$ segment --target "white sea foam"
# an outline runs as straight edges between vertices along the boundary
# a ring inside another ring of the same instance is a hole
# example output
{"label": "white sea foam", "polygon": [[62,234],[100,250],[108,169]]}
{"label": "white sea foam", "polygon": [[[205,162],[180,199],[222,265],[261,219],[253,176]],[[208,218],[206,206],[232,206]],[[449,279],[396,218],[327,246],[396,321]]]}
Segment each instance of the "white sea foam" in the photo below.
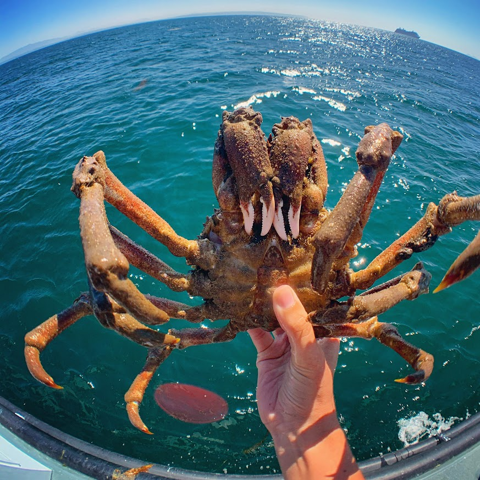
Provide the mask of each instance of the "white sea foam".
{"label": "white sea foam", "polygon": [[281,70],[281,75],[292,77],[301,76],[302,74],[299,70],[293,69],[285,69]]}
{"label": "white sea foam", "polygon": [[346,110],[346,106],[342,103],[336,101],[331,98],[319,95],[317,96],[312,97],[314,100],[327,102],[330,106],[340,111],[344,111]]}
{"label": "white sea foam", "polygon": [[335,93],[339,93],[346,96],[348,100],[352,100],[355,98],[361,97],[361,94],[358,92],[337,88],[325,88],[326,91],[334,92]]}
{"label": "white sea foam", "polygon": [[336,146],[340,146],[341,144],[341,143],[335,140],[331,139],[323,139],[322,138],[321,143],[330,145],[335,147]]}
{"label": "white sea foam", "polygon": [[458,417],[451,417],[446,419],[439,413],[434,413],[431,418],[427,413],[422,411],[414,416],[407,418],[403,418],[397,421],[399,428],[398,437],[400,441],[402,441],[405,447],[417,443],[424,438],[430,438],[440,434],[450,429],[453,424],[458,420],[462,420]]}
{"label": "white sea foam", "polygon": [[299,37],[284,37],[286,38],[281,38],[280,41],[299,41],[303,40]]}
{"label": "white sea foam", "polygon": [[277,75],[281,75],[280,74],[279,70],[272,68],[262,67],[261,69],[261,73],[269,73]]}
{"label": "white sea foam", "polygon": [[281,76],[281,75],[285,76],[292,77],[302,76],[302,72],[296,69],[279,69],[263,67],[261,69],[261,73],[267,73]]}
{"label": "white sea foam", "polygon": [[303,87],[299,86],[301,87],[293,87],[292,90],[297,92],[300,94],[309,93],[313,95],[317,94],[315,90]]}
{"label": "white sea foam", "polygon": [[238,104],[234,106],[235,110],[239,108],[245,108],[251,105],[259,103],[262,103],[262,98],[267,97],[265,98],[275,97],[281,93],[278,91],[268,91],[266,92],[258,93],[251,96],[247,101],[238,103]]}

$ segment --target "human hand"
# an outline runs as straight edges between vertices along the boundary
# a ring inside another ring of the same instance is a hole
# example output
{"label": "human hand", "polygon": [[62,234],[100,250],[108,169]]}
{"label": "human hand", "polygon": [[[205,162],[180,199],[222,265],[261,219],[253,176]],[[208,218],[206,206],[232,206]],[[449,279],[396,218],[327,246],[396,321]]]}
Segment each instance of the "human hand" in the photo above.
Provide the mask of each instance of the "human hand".
{"label": "human hand", "polygon": [[307,313],[293,290],[287,286],[281,286],[274,292],[273,299],[274,310],[281,327],[274,332],[274,336],[259,328],[248,331],[258,352],[257,362],[258,374],[257,400],[260,417],[271,433],[307,427],[320,418],[335,412],[333,392],[333,374],[336,366],[339,348],[339,339],[316,339],[311,324],[307,319]]}
{"label": "human hand", "polygon": [[333,376],[339,352],[339,340],[330,338],[316,339],[311,323],[307,320],[307,313],[293,290],[288,286],[281,286],[273,293],[273,308],[280,326],[273,335],[261,329],[251,329],[249,333],[258,352],[257,361],[258,373],[257,402],[260,418],[272,435],[280,464],[285,478],[353,478],[363,478],[350,451],[345,435],[337,420],[333,391]]}

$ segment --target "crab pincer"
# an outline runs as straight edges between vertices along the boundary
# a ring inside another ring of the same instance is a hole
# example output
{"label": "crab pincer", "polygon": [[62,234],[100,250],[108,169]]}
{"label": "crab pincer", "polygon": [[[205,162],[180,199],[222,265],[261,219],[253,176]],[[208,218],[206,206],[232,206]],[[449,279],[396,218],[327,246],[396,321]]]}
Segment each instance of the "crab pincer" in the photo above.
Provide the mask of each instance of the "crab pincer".
{"label": "crab pincer", "polygon": [[[293,238],[298,238],[300,231],[300,219],[304,190],[308,189],[309,184],[314,183],[321,191],[323,197],[322,204],[326,194],[327,185],[326,168],[321,147],[313,131],[311,119],[300,122],[296,117],[284,117],[282,122],[274,125],[268,143],[269,154],[275,177],[274,185],[275,205],[275,213],[273,224],[277,233],[282,240],[287,240],[287,229],[285,225],[285,216],[288,221],[289,229]],[[320,175],[314,176],[315,171],[321,171]]]}
{"label": "crab pincer", "polygon": [[219,191],[229,180],[232,175],[235,179],[239,205],[243,217],[245,230],[248,235],[252,233],[255,217],[255,204],[258,200],[262,205],[261,217],[262,221],[261,236],[267,235],[272,225],[275,211],[275,204],[271,180],[273,176],[273,172],[268,155],[264,134],[261,129],[262,117],[260,113],[254,112],[252,108],[241,108],[232,113],[224,112],[222,125],[219,134],[220,143],[215,154],[221,156],[225,167],[223,178],[216,189],[217,196],[219,196]]}

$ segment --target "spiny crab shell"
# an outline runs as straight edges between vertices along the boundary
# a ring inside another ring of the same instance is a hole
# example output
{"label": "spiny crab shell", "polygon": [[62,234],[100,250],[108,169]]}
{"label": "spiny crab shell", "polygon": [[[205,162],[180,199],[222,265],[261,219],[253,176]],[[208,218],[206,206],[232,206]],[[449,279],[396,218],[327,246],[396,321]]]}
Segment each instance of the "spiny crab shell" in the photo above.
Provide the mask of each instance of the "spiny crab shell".
{"label": "spiny crab shell", "polygon": [[[151,433],[140,418],[139,407],[149,383],[160,364],[177,348],[232,340],[238,332],[257,327],[272,331],[279,327],[271,303],[272,292],[280,285],[289,284],[294,288],[305,307],[317,337],[349,337],[374,338],[393,349],[413,367],[415,372],[397,381],[416,384],[427,379],[433,368],[433,356],[406,342],[392,325],[379,322],[377,316],[404,300],[411,300],[428,291],[430,275],[419,262],[411,271],[371,288],[374,283],[415,252],[423,251],[433,245],[438,237],[465,220],[480,220],[480,195],[463,199],[454,193],[445,196],[438,205],[430,204],[423,218],[362,270],[354,272],[350,266],[390,160],[404,137],[386,124],[367,127],[356,152],[358,169],[335,208],[329,212],[324,206],[328,183],[324,155],[309,118],[303,122],[289,116],[274,126],[267,141],[261,128],[262,116],[248,107],[231,113],[225,112],[214,150],[212,180],[219,207],[207,221],[198,240],[188,240],[177,235],[171,226],[123,185],[108,168],[103,151],[81,159],[74,171],[72,190],[80,200],[80,227],[89,287],[70,307],[48,319],[26,335],[25,356],[29,370],[36,379],[52,388],[60,388],[42,366],[39,354],[57,335],[84,316],[94,314],[102,325],[148,348],[146,364],[125,396],[130,422],[144,433]],[[184,257],[192,268],[188,274],[179,273],[110,225],[106,215],[104,201],[108,202],[168,248],[173,255]],[[141,293],[128,277],[129,265],[133,265],[177,291],[183,291],[203,299],[201,305],[191,306]],[[479,264],[480,234],[447,274],[439,289],[467,277]],[[223,328],[189,328],[163,333],[149,326],[164,324],[172,317],[184,319],[197,324],[205,320],[230,319]]]}

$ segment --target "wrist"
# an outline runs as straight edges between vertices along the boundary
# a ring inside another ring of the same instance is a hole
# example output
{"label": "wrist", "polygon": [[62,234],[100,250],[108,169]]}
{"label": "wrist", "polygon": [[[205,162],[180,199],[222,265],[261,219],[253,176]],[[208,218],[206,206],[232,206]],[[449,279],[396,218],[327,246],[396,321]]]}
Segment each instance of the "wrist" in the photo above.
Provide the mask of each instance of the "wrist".
{"label": "wrist", "polygon": [[296,454],[301,454],[313,446],[316,445],[334,431],[341,428],[337,418],[335,409],[331,409],[330,411],[318,416],[314,419],[309,419],[299,425],[296,421],[289,422],[283,422],[277,427],[270,427],[269,429],[277,451],[280,450],[287,450]]}
{"label": "wrist", "polygon": [[285,480],[302,478],[302,480],[329,478],[341,479],[356,478],[363,478],[361,473],[350,450],[345,434],[338,421],[335,409],[315,422],[303,426],[296,430],[283,429],[272,434],[277,455]]}
{"label": "wrist", "polygon": [[287,437],[294,438],[298,441],[319,435],[323,432],[328,432],[339,427],[335,403],[332,395],[332,401],[319,402],[313,409],[305,408],[303,412],[299,407],[292,413],[285,412],[279,413],[273,412],[263,416],[262,420],[265,425],[274,439],[282,440]]}

